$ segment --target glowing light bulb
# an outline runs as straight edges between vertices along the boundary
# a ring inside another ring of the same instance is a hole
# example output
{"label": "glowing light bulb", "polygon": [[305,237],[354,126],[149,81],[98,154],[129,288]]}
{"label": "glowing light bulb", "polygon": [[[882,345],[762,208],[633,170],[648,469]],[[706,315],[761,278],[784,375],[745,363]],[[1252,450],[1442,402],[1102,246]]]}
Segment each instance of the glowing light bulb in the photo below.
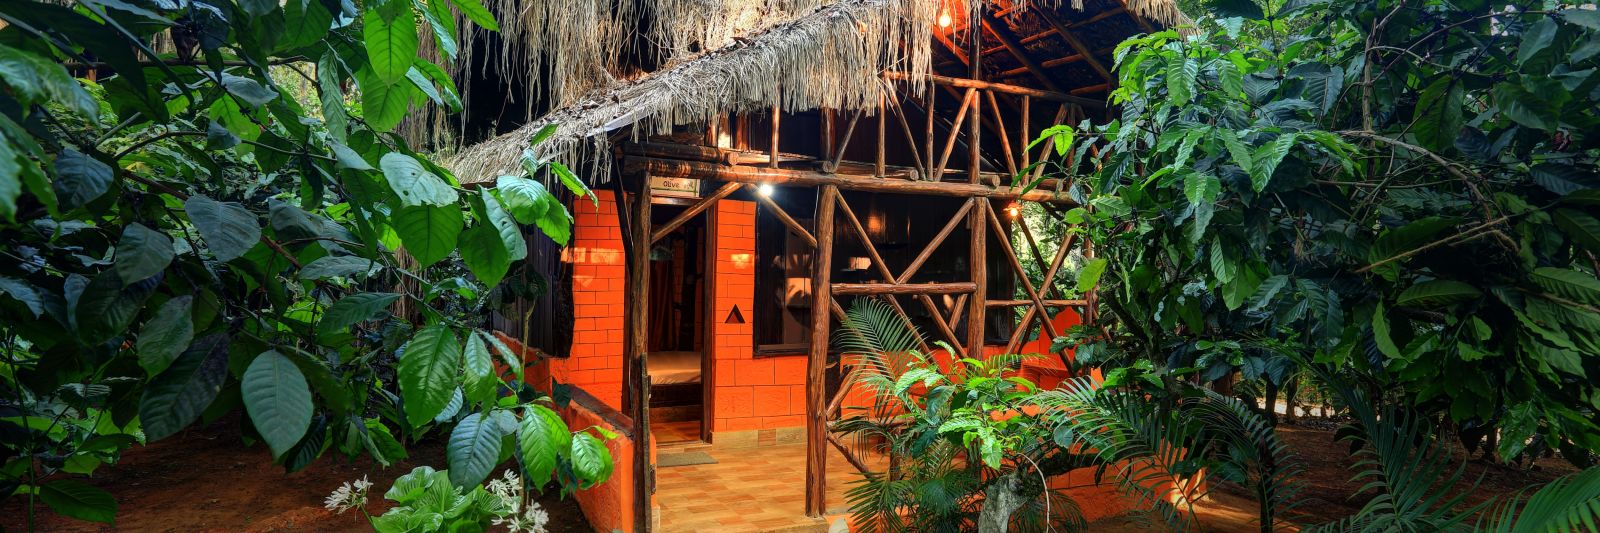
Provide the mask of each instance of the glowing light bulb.
{"label": "glowing light bulb", "polygon": [[1020,216],[1020,206],[1014,203],[1009,205],[1006,209],[1007,214],[1010,218],[1015,219]]}
{"label": "glowing light bulb", "polygon": [[947,8],[940,11],[937,20],[937,24],[942,28],[948,28],[953,24],[953,20]]}
{"label": "glowing light bulb", "polygon": [[758,185],[757,190],[758,194],[764,197],[769,197],[773,194],[774,190],[773,184],[766,183],[762,183]]}

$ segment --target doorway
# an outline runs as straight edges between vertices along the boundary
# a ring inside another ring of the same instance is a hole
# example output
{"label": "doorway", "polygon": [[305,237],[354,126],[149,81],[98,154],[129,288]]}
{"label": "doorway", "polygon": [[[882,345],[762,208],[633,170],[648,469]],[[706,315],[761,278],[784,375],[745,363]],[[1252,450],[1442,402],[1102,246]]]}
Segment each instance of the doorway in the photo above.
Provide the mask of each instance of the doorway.
{"label": "doorway", "polygon": [[[659,444],[700,441],[704,431],[704,392],[707,361],[706,332],[706,295],[708,291],[707,231],[706,216],[693,217],[652,244],[649,252],[650,270],[649,317],[647,349],[651,382],[650,401],[651,432]],[[651,209],[652,227],[659,230],[687,209],[677,199],[661,198]]]}

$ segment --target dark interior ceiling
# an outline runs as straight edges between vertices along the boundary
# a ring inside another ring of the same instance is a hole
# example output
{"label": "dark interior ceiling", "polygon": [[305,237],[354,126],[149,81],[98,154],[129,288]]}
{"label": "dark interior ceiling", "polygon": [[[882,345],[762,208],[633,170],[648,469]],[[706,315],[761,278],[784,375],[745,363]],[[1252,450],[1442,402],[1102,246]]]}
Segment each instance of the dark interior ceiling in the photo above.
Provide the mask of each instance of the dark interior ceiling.
{"label": "dark interior ceiling", "polygon": [[[1057,91],[1092,98],[1105,98],[1110,85],[1114,46],[1128,37],[1155,30],[1152,24],[1135,16],[1121,0],[1083,0],[1083,10],[1074,9],[1067,0],[1055,8],[1035,6],[1016,8],[1008,1],[995,1],[982,22],[982,78],[989,81]],[[954,77],[969,77],[970,23],[959,20],[936,37],[934,70],[939,74]]]}

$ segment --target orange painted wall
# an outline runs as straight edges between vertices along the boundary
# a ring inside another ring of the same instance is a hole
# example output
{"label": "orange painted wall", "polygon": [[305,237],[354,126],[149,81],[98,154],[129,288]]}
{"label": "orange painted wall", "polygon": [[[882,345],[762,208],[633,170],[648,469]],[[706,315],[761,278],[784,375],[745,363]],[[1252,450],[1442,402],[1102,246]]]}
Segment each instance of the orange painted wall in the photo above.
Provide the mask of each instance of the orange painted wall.
{"label": "orange painted wall", "polygon": [[622,239],[617,217],[616,205],[611,191],[594,190],[599,204],[581,199],[573,203],[574,231],[571,243],[563,252],[563,260],[571,262],[573,270],[574,331],[570,358],[550,360],[550,375],[559,381],[579,386],[615,410],[622,407],[624,286],[626,277]]}
{"label": "orange painted wall", "polygon": [[[710,247],[716,251],[714,270],[714,311],[712,315],[715,337],[710,351],[714,366],[714,411],[713,432],[804,426],[806,357],[802,354],[759,358],[754,356],[753,335],[753,300],[755,288],[755,202],[722,200],[715,205]],[[729,324],[726,319],[736,305],[745,320],[745,324]]]}

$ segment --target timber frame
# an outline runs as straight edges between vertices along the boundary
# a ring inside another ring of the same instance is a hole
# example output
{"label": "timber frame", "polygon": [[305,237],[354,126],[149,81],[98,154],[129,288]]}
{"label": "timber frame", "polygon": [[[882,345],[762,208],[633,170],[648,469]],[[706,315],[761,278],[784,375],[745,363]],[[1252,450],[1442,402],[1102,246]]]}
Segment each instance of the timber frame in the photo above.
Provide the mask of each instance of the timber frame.
{"label": "timber frame", "polygon": [[[810,157],[777,152],[777,127],[765,151],[651,142],[625,144],[620,151],[622,178],[613,182],[628,199],[619,201],[627,261],[625,329],[625,402],[637,435],[648,435],[649,382],[644,337],[648,320],[645,304],[649,290],[648,251],[651,245],[738,191],[763,185],[816,188],[818,208],[809,228],[764,195],[751,195],[815,252],[811,277],[812,297],[829,304],[811,306],[811,339],[806,369],[806,512],[816,517],[824,513],[826,448],[832,446],[857,468],[866,471],[866,463],[830,431],[849,390],[842,386],[829,399],[824,392],[831,325],[845,313],[835,296],[872,296],[887,302],[908,325],[912,321],[899,298],[905,297],[926,308],[933,319],[937,337],[955,349],[957,357],[985,353],[985,320],[966,320],[966,331],[955,331],[963,316],[983,316],[988,308],[1027,308],[1003,349],[1015,354],[1034,327],[1050,337],[1061,335],[1049,318],[1064,308],[1084,309],[1088,302],[1050,293],[1075,238],[1069,232],[1047,264],[1025,219],[1012,220],[1026,243],[1011,243],[1013,233],[1000,216],[1010,202],[1036,202],[1060,208],[1076,205],[1058,182],[1023,192],[1022,185],[1004,182],[1039,177],[1043,167],[1017,179],[1009,177],[1054,150],[1050,140],[1030,151],[1031,130],[1025,113],[1011,131],[983,129],[989,125],[1004,126],[999,98],[1016,99],[1024,110],[1037,100],[1056,105],[1057,121],[1084,116],[1085,99],[1062,93],[968,79],[934,76],[924,94],[930,98],[947,89],[956,90],[961,102],[953,121],[941,130],[926,120],[920,139],[898,106],[884,101],[873,118],[855,112],[841,133],[827,120],[823,152]],[[903,271],[895,272],[885,263],[856,212],[840,191],[955,197],[965,201]],[[970,281],[931,283],[915,281],[919,270],[958,227],[969,226]],[[708,183],[705,194],[669,221],[650,228],[650,178],[694,178]],[[856,239],[865,249],[879,282],[834,284],[830,279],[833,248],[840,238]],[[988,238],[1011,244],[1000,248],[1026,299],[986,295]],[[910,145],[940,149],[914,155],[915,165],[899,168],[886,164],[886,140],[892,119]],[[1013,246],[1029,245],[1044,276],[1037,285],[1030,279]],[[1000,139],[998,171],[983,171],[982,141],[987,137]],[[875,147],[875,161],[859,162],[843,160],[844,148],[854,141]],[[966,169],[949,168],[950,156],[959,143],[967,149]],[[648,447],[636,447],[635,472],[649,472]],[[955,295],[957,304],[942,310],[932,295]],[[856,136],[863,118],[876,123],[874,135]],[[640,494],[650,494],[649,476],[637,476]],[[898,105],[930,106],[905,95]],[[649,524],[643,504],[634,523]],[[886,81],[902,78],[889,72]],[[989,120],[975,118],[987,111]]]}

